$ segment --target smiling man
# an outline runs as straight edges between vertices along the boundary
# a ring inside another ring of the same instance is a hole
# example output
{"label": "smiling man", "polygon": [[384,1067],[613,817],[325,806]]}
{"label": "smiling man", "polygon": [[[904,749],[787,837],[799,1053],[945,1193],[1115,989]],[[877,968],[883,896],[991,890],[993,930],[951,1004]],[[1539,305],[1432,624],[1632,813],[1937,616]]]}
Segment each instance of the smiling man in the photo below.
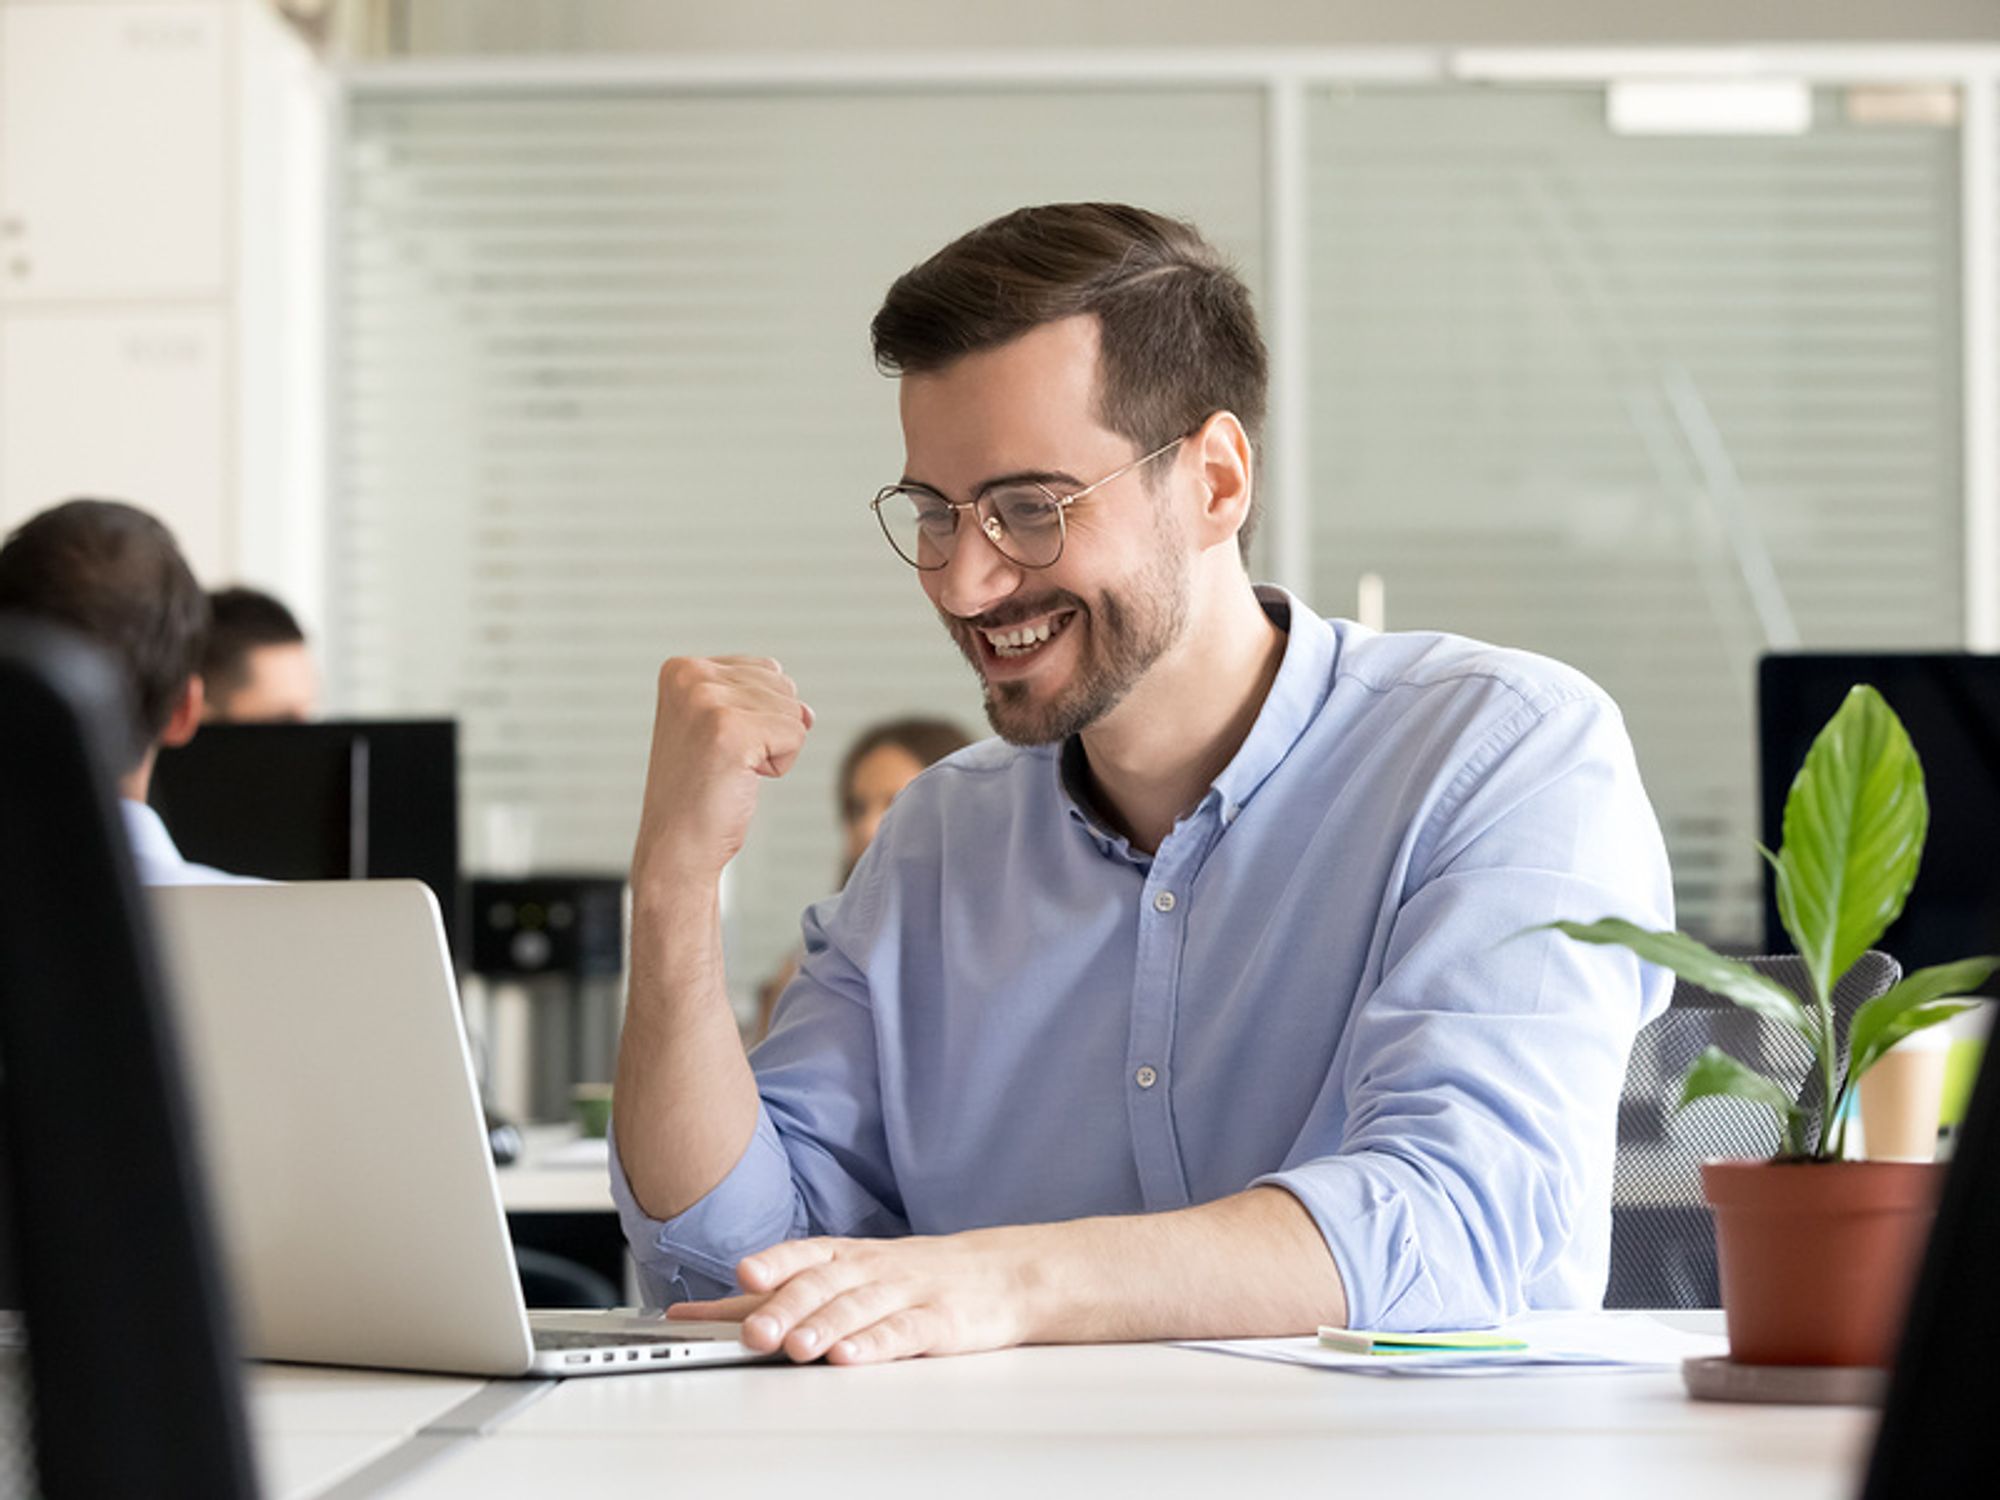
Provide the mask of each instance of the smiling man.
{"label": "smiling man", "polygon": [[1486,1325],[1527,1308],[1595,1306],[1605,1281],[1617,1095],[1634,1030],[1665,1001],[1666,980],[1619,951],[1517,933],[1557,918],[1620,913],[1651,927],[1672,925],[1666,856],[1615,706],[1584,677],[1549,661],[1440,634],[1381,634],[1321,617],[1245,572],[1266,364],[1246,288],[1190,226],[1125,206],[1061,205],[1018,211],[968,234],[897,280],[872,327],[878,364],[900,377],[906,470],[875,499],[876,518],[983,683],[994,739],[947,759],[904,790],[842,894],[806,914],[806,955],[766,1042],[746,1060],[726,998],[717,906],[719,873],[745,839],[761,782],[795,763],[813,716],[777,663],[749,657],[669,661],[661,671],[651,767],[634,862],[633,976],[617,1081],[612,1186],[650,1287],[691,1316],[740,1316],[751,1344],[849,1363],[1035,1342],[1292,1334],[1329,1322],[1410,1329]]}

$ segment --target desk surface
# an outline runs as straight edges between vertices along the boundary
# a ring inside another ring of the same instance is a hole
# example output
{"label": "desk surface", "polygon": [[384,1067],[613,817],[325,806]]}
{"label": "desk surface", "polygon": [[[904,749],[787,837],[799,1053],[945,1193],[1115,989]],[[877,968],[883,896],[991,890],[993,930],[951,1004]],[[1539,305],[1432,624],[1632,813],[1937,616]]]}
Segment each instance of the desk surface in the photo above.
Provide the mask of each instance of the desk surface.
{"label": "desk surface", "polygon": [[473,1378],[417,1376],[303,1366],[254,1365],[248,1384],[248,1404],[263,1492],[273,1500],[306,1500],[400,1445],[428,1423],[481,1390],[486,1382]]}
{"label": "desk surface", "polygon": [[[1851,1493],[1875,1416],[1856,1409],[1725,1406],[1688,1401],[1676,1375],[1635,1374],[1426,1380],[1369,1378],[1154,1345],[1039,1348],[853,1370],[822,1366],[704,1369],[565,1382],[484,1437],[462,1442],[396,1492],[414,1497],[499,1497],[594,1492],[681,1492],[703,1480],[757,1494],[810,1482],[814,1496],[951,1495],[952,1499],[1074,1491],[1213,1496],[1250,1481],[1260,1490],[1500,1497],[1620,1496],[1672,1500],[1829,1500]],[[352,1373],[260,1369],[254,1409],[274,1495],[310,1496],[463,1398],[474,1382]]]}
{"label": "desk surface", "polygon": [[522,1158],[496,1171],[503,1207],[508,1212],[616,1213],[610,1190],[607,1148],[604,1141],[581,1139],[573,1127],[536,1126],[525,1129]]}

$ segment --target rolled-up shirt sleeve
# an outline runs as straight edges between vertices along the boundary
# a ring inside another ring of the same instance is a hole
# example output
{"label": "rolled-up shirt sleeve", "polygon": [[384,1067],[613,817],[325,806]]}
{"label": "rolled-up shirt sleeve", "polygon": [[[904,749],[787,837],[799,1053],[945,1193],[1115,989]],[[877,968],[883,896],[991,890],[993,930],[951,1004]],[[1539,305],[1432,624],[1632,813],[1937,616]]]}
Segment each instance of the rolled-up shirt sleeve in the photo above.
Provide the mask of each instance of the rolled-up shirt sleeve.
{"label": "rolled-up shirt sleeve", "polygon": [[1257,1180],[1289,1190],[1315,1219],[1344,1280],[1351,1325],[1406,1330],[1490,1326],[1533,1306],[1595,1306],[1601,1301],[1609,1240],[1609,1202],[1620,1088],[1636,1028],[1665,1004],[1671,978],[1620,949],[1586,946],[1535,928],[1549,921],[1619,915],[1653,928],[1673,925],[1667,856],[1620,718],[1610,702],[1594,695],[1522,710],[1495,727],[1473,750],[1421,824],[1375,987],[1357,999],[1324,1090],[1282,1169]]}
{"label": "rolled-up shirt sleeve", "polygon": [[872,895],[857,869],[851,902],[835,898],[808,909],[804,922],[805,951],[799,971],[781,998],[771,1036],[751,1055],[761,1097],[755,1130],[737,1164],[711,1191],[672,1219],[656,1220],[638,1203],[623,1168],[614,1134],[610,1150],[612,1191],[648,1305],[737,1291],[735,1268],[740,1259],[781,1240],[811,1235],[886,1236],[905,1233],[882,1126],[878,1053],[865,979],[842,946],[843,939],[868,926]]}

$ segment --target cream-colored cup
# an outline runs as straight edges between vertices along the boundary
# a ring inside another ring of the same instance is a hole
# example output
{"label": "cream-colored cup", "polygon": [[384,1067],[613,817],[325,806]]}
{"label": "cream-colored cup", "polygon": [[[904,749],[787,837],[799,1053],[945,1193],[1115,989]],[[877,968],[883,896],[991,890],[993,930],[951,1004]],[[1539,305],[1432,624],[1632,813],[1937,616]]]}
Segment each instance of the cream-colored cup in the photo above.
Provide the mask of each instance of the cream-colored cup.
{"label": "cream-colored cup", "polygon": [[1862,1077],[1858,1088],[1866,1159],[1873,1160],[1929,1162],[1935,1158],[1944,1079],[1949,1040],[1936,1028],[1906,1039],[1883,1055]]}

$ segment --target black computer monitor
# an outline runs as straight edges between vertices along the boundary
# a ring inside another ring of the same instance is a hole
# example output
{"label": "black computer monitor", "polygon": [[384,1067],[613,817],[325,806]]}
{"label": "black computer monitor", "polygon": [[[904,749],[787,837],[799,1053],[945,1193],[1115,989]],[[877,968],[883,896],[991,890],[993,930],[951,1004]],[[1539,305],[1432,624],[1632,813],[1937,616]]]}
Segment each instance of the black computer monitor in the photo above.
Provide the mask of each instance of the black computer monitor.
{"label": "black computer monitor", "polygon": [[302,724],[229,724],[204,726],[187,745],[161,752],[153,777],[150,798],[186,858],[235,873],[284,880],[410,877],[422,880],[437,894],[454,956],[464,954],[458,830],[456,723],[449,720],[355,721]]}
{"label": "black computer monitor", "polygon": [[[2000,951],[2000,657],[1955,653],[1905,654],[1797,654],[1767,655],[1760,666],[1759,707],[1763,839],[1769,849],[1780,846],[1784,797],[1815,736],[1857,682],[1873,685],[1903,721],[1923,766],[1931,812],[1929,834],[1918,878],[1902,915],[1878,944],[1901,962],[1905,970]],[[1788,943],[1777,917],[1774,876],[1765,869],[1766,947],[1777,952]],[[1981,992],[2000,996],[2000,975]]]}

